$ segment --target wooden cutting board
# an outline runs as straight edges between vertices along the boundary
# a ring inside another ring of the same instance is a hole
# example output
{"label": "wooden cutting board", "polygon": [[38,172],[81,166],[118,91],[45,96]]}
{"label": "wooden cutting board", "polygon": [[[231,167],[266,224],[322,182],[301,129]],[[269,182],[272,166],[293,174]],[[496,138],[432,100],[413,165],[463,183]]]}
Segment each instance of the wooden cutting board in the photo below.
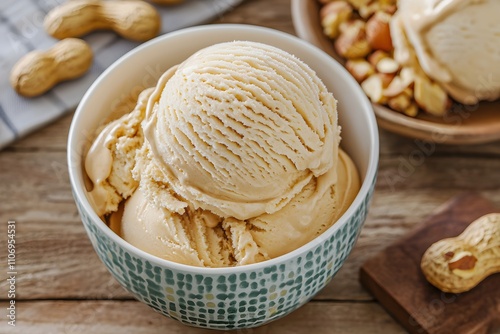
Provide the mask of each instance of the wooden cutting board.
{"label": "wooden cutting board", "polygon": [[428,283],[420,270],[420,261],[426,249],[435,242],[444,238],[457,236],[474,220],[488,213],[500,211],[489,201],[474,193],[467,193],[454,198],[439,209],[416,229],[362,265],[360,272],[360,280],[363,286],[373,294],[383,307],[411,333],[424,334],[428,333],[477,334],[488,333],[491,329],[500,327],[500,274],[492,275],[470,291],[460,294],[443,293]]}

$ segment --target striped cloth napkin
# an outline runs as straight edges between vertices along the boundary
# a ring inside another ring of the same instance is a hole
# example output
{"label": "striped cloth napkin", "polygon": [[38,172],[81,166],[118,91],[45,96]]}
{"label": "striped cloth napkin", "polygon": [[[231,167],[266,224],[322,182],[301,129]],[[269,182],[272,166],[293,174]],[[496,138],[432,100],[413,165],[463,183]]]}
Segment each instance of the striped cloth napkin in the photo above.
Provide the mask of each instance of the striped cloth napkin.
{"label": "striped cloth napkin", "polygon": [[[89,35],[84,38],[91,46],[94,53],[94,60],[93,65],[89,72],[79,79],[62,83],[44,95],[34,98],[24,98],[18,95],[11,87],[9,83],[9,76],[12,66],[26,53],[35,49],[47,49],[58,41],[43,31],[43,18],[48,11],[67,0],[0,0],[0,7],[0,149],[14,141],[47,124],[75,108],[85,92],[97,77],[116,60],[124,54],[140,44],[126,40],[111,32],[96,32]],[[185,0],[182,4],[171,6],[156,6],[162,18],[162,34],[186,27],[210,21],[240,3],[243,0]]]}

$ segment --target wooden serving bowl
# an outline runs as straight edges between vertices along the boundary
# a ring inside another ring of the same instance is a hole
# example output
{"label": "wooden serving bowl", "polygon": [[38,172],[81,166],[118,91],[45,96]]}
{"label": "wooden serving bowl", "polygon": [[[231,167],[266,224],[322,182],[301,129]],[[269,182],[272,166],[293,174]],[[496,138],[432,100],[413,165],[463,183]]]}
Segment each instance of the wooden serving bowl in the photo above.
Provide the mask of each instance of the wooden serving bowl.
{"label": "wooden serving bowl", "polygon": [[[400,113],[378,104],[372,104],[379,126],[387,130],[407,137],[445,144],[477,144],[500,140],[500,101],[493,102],[482,102],[473,106],[454,105],[453,111],[442,117],[437,117],[422,113],[413,118]],[[342,64],[346,62],[336,52],[330,39],[323,34],[319,16],[320,4],[315,0],[292,0],[292,14],[294,27],[298,36],[320,48]]]}

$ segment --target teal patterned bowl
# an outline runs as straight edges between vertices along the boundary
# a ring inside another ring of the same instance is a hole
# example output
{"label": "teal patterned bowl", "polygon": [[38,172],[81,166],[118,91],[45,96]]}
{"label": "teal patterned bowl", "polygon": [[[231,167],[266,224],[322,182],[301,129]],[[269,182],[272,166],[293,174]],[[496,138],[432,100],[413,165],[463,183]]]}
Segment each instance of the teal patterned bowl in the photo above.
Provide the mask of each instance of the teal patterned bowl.
{"label": "teal patterned bowl", "polygon": [[[71,126],[68,145],[68,159],[70,178],[75,200],[87,233],[98,255],[114,277],[138,299],[164,315],[192,326],[216,329],[233,329],[254,327],[285,316],[305,303],[330,282],[342,265],[354,246],[364,222],[375,185],[378,157],[378,135],[376,122],[369,102],[354,79],[333,59],[315,47],[291,35],[265,28],[242,25],[212,25],[186,29],[162,36],[143,45],[125,55],[106,70],[89,89],[78,107]],[[175,263],[152,256],[130,245],[114,233],[94,212],[87,197],[82,167],[82,158],[95,130],[126,95],[122,92],[140,91],[145,86],[152,86],[163,71],[200,49],[209,45],[231,40],[248,40],[270,44],[296,55],[314,69],[339,101],[339,122],[342,127],[342,145],[358,166],[362,179],[362,187],[349,209],[333,226],[312,241],[290,253],[261,263],[232,268],[200,268]]]}

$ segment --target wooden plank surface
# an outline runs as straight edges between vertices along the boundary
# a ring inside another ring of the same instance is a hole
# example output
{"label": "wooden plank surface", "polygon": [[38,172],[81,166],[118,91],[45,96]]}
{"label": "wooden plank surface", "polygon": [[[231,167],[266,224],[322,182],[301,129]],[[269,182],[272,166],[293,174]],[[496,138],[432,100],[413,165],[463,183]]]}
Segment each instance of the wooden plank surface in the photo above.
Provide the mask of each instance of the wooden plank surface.
{"label": "wooden plank surface", "polygon": [[[0,152],[0,220],[3,232],[8,219],[15,219],[17,223],[18,274],[16,299],[18,303],[19,333],[89,333],[116,332],[131,333],[184,332],[187,328],[158,315],[136,301],[116,283],[96,256],[85,233],[72,198],[66,166],[66,141],[72,115],[68,115],[49,126],[14,144]],[[404,330],[386,314],[358,282],[358,272],[362,263],[413,228],[435,209],[450,198],[464,191],[472,190],[477,191],[500,207],[500,142],[467,147],[423,146],[420,142],[381,131],[381,150],[379,179],[369,216],[354,251],[333,281],[315,297],[314,301],[286,318],[254,331],[258,333],[304,333],[313,330],[319,333],[400,333]],[[246,23],[266,26],[290,33],[294,32],[290,15],[290,0],[247,0],[242,4],[217,20],[223,23]],[[0,299],[3,310],[7,299],[5,273],[6,254],[3,250],[0,254]],[[7,326],[2,314],[0,333],[12,333]],[[6,234],[0,232],[0,246],[5,244]]]}

